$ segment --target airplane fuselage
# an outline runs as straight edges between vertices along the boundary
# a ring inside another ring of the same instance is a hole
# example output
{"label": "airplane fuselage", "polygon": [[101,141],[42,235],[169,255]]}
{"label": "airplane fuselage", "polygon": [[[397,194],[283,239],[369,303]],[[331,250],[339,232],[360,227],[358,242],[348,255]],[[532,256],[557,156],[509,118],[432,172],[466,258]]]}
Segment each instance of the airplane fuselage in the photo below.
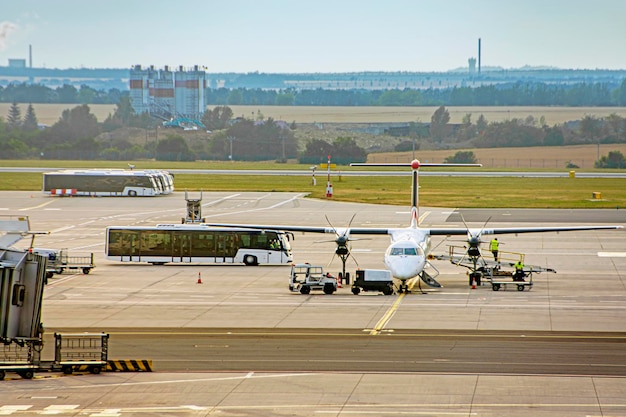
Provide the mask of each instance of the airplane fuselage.
{"label": "airplane fuselage", "polygon": [[418,228],[405,228],[403,229],[394,229],[389,231],[392,241],[390,245],[387,249],[384,258],[384,262],[394,278],[404,281],[411,279],[419,275],[424,269],[430,249],[430,237],[426,230]]}

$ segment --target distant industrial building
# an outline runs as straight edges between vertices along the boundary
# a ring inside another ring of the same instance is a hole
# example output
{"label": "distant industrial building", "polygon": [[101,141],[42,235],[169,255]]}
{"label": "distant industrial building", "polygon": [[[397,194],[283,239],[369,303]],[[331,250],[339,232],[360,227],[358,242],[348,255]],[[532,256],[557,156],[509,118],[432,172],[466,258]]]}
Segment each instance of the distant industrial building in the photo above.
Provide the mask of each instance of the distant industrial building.
{"label": "distant industrial building", "polygon": [[13,59],[9,58],[8,62],[8,66],[12,68],[26,68],[26,60],[24,59]]}
{"label": "distant industrial building", "polygon": [[160,70],[155,69],[153,65],[147,68],[136,65],[130,70],[130,97],[132,106],[136,113],[148,113],[152,116],[166,120],[170,120],[174,118],[186,118],[200,120],[207,106],[207,99],[206,90],[207,84],[205,71],[200,69],[197,65],[190,69],[186,69],[179,65],[178,71],[173,71],[167,66]]}

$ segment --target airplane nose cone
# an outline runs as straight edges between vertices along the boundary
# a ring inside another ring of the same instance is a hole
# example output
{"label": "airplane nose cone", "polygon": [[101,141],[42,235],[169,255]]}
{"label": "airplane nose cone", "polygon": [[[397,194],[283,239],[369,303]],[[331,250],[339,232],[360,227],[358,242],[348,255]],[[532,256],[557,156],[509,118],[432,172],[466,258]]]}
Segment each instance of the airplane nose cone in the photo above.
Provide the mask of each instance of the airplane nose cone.
{"label": "airplane nose cone", "polygon": [[399,279],[404,280],[413,278],[423,271],[425,264],[425,257],[421,256],[399,256],[399,257],[390,258],[386,260],[386,265],[391,272],[393,277]]}

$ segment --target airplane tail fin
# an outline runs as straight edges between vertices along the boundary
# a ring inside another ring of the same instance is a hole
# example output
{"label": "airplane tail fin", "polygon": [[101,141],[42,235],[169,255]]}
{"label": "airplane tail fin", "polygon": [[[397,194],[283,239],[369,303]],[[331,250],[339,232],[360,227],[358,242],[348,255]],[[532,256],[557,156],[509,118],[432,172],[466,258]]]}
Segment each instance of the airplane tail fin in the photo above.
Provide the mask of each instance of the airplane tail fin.
{"label": "airplane tail fin", "polygon": [[419,226],[419,214],[418,193],[419,189],[418,178],[418,171],[420,166],[441,167],[479,167],[483,164],[444,163],[421,163],[417,160],[414,160],[410,163],[351,163],[350,166],[384,166],[386,167],[401,166],[405,167],[410,166],[413,172],[412,191],[411,212],[411,227],[415,228]]}
{"label": "airplane tail fin", "polygon": [[414,167],[412,174],[412,188],[411,211],[411,222],[410,227],[415,228],[419,227],[419,203],[418,196],[419,192],[418,173],[418,169]]}

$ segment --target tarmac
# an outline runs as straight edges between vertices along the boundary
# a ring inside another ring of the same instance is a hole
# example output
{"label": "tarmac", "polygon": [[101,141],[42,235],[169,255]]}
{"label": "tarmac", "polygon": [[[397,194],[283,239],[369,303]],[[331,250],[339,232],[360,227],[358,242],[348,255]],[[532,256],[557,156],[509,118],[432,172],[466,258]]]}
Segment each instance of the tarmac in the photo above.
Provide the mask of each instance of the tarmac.
{"label": "tarmac", "polygon": [[[429,331],[517,333],[545,332],[551,334],[600,333],[626,346],[626,230],[610,230],[499,236],[501,252],[525,253],[525,263],[552,268],[558,272],[535,274],[531,291],[493,291],[485,284],[473,290],[468,283],[467,270],[444,261],[433,261],[442,289],[421,286],[425,293],[385,296],[369,292],[354,297],[346,285],[333,295],[289,293],[287,286],[288,266],[266,266],[175,264],[159,266],[113,262],[104,259],[104,228],[109,225],[153,225],[159,223],[180,223],[185,214],[184,193],[150,198],[92,198],[46,197],[37,192],[1,192],[0,214],[29,216],[32,230],[52,232],[36,238],[35,247],[66,248],[77,255],[94,252],[96,267],[89,275],[65,273],[53,276],[45,290],[42,320],[47,332],[92,330],[111,332],[111,354],[116,354],[115,335],[130,329],[151,330],[242,329],[288,331],[295,329],[332,331],[343,329],[371,334],[372,339],[391,332]],[[50,414],[75,415],[190,415],[265,416],[358,415],[575,416],[626,416],[626,373],[618,362],[616,375],[552,372],[541,374],[482,372],[479,367],[470,372],[358,371],[209,372],[202,370],[157,371],[152,373],[109,373],[64,377],[8,378],[0,383],[0,415]],[[309,199],[297,193],[203,193],[202,217],[214,222],[315,225],[345,227],[356,212],[353,227],[402,227],[409,224],[409,207],[368,205]],[[514,210],[461,210],[470,227],[482,227],[489,217],[490,226],[589,224],[626,225],[626,210]],[[342,268],[334,253],[333,235],[296,234],[292,243],[295,261],[320,264],[335,274]],[[346,269],[384,268],[382,258],[390,239],[384,236],[361,237],[352,243],[352,256]],[[421,226],[462,227],[457,210],[420,207]],[[463,245],[462,239],[433,237],[433,253],[446,253],[448,245]],[[603,352],[589,351],[588,360],[602,359]],[[516,361],[533,361],[521,352]],[[333,356],[326,348],[321,355]]]}

